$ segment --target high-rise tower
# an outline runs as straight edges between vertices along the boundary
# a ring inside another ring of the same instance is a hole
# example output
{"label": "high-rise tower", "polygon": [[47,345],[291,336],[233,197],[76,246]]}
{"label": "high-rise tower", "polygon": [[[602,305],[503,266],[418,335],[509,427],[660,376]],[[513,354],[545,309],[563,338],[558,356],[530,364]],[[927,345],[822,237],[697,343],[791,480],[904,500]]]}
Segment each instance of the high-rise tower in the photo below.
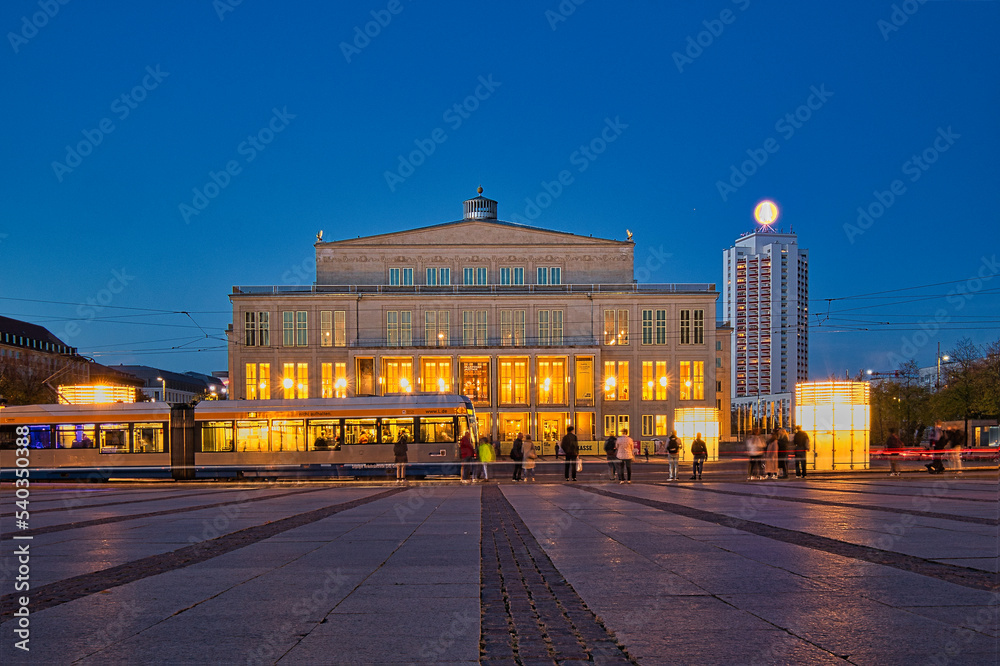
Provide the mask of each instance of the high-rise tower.
{"label": "high-rise tower", "polygon": [[[731,379],[734,412],[741,406],[748,407],[753,415],[752,424],[766,426],[789,425],[796,382],[808,380],[808,250],[799,248],[796,234],[772,230],[763,224],[756,231],[745,234],[723,253],[724,286],[722,310],[733,325]],[[734,418],[734,427],[740,419],[740,415]]]}

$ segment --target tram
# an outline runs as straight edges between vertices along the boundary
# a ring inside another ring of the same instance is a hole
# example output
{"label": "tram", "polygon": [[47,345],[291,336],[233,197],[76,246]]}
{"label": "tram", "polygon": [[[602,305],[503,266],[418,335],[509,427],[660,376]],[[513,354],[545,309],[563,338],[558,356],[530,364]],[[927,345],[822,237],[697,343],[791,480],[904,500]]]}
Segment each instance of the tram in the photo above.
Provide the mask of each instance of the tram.
{"label": "tram", "polygon": [[82,405],[36,405],[8,407],[0,411],[0,480],[14,478],[17,437],[27,436],[31,479],[196,478],[358,477],[387,475],[394,469],[393,444],[405,436],[408,450],[408,475],[420,477],[458,475],[460,467],[459,441],[468,430],[477,442],[476,419],[471,400],[462,396],[436,393],[412,393],[387,396],[328,399],[245,401],[202,401],[196,405],[157,403]]}

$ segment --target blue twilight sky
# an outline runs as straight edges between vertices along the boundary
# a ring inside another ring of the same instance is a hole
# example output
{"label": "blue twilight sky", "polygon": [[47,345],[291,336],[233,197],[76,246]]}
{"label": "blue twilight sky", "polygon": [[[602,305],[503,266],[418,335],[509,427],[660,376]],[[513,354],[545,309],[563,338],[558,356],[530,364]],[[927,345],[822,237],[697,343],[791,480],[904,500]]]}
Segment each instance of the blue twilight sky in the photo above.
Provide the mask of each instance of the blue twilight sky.
{"label": "blue twilight sky", "polygon": [[[0,10],[4,154],[0,169],[0,313],[45,325],[68,343],[104,363],[141,363],[180,371],[225,369],[224,329],[231,320],[231,285],[310,283],[314,278],[312,243],[319,228],[332,240],[456,220],[478,184],[499,203],[500,218],[579,234],[624,239],[626,227],[634,232],[637,279],[646,282],[722,282],[722,250],[753,226],[752,209],[761,198],[773,198],[810,255],[810,374],[814,379],[864,368],[890,370],[901,357],[927,365],[963,335],[982,345],[998,337],[997,186],[1000,2],[962,0],[765,3],[759,0],[667,1],[550,0],[538,2],[177,0],[173,2],[8,0]],[[551,200],[539,194],[565,170],[566,186]],[[422,144],[417,167],[399,165]]]}

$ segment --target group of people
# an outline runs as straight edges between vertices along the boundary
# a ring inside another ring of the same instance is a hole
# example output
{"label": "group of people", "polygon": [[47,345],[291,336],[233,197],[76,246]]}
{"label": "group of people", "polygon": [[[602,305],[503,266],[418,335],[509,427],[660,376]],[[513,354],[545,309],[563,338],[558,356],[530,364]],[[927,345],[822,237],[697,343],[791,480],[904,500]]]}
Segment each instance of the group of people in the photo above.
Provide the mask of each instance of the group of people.
{"label": "group of people", "polygon": [[761,433],[759,428],[754,428],[745,441],[748,458],[748,480],[764,480],[788,478],[788,458],[790,453],[794,454],[795,478],[806,478],[806,456],[810,448],[809,436],[797,425],[791,440],[785,428],[779,428],[773,431],[765,438]]}
{"label": "group of people", "polygon": [[604,447],[607,458],[611,482],[618,480],[620,484],[631,483],[632,465],[635,455],[635,443],[624,429],[620,436],[610,435],[606,441]]}
{"label": "group of people", "polygon": [[[496,452],[488,437],[481,437],[477,445],[473,445],[471,433],[467,431],[460,440],[461,472],[461,483],[466,484],[489,480],[489,465],[496,460]],[[535,467],[538,454],[531,436],[519,433],[512,444],[510,458],[514,462],[512,480],[518,482],[535,480]]]}
{"label": "group of people", "polygon": [[[932,461],[925,466],[930,474],[943,474],[946,469],[943,461],[948,460],[948,466],[958,474],[962,474],[962,463],[961,452],[966,440],[965,432],[959,429],[942,429],[939,423],[930,430],[929,442],[933,457]],[[894,465],[894,457],[890,455],[890,465]],[[901,442],[899,448],[903,448]],[[895,470],[898,476],[898,469]]]}

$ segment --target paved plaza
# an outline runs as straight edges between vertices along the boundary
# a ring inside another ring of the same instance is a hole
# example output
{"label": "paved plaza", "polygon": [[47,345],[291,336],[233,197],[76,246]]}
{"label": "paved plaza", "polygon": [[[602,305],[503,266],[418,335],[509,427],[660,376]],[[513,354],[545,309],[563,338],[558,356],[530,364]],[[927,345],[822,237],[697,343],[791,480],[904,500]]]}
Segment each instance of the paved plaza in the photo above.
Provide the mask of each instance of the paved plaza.
{"label": "paved plaza", "polygon": [[[569,485],[551,475],[536,483],[360,483],[39,484],[31,486],[30,529],[16,529],[13,492],[0,507],[2,600],[0,661],[4,664],[337,664],[341,663],[866,664],[997,664],[1000,630],[998,571],[998,488],[996,471],[968,471],[960,477],[910,474],[894,479],[872,473],[748,484],[735,474],[717,480],[669,482],[639,473],[632,484],[604,483],[592,473]],[[20,566],[15,550],[27,544],[30,592],[15,592]],[[30,652],[15,648],[23,624],[28,624]],[[23,595],[29,596],[27,622],[18,609]]]}

